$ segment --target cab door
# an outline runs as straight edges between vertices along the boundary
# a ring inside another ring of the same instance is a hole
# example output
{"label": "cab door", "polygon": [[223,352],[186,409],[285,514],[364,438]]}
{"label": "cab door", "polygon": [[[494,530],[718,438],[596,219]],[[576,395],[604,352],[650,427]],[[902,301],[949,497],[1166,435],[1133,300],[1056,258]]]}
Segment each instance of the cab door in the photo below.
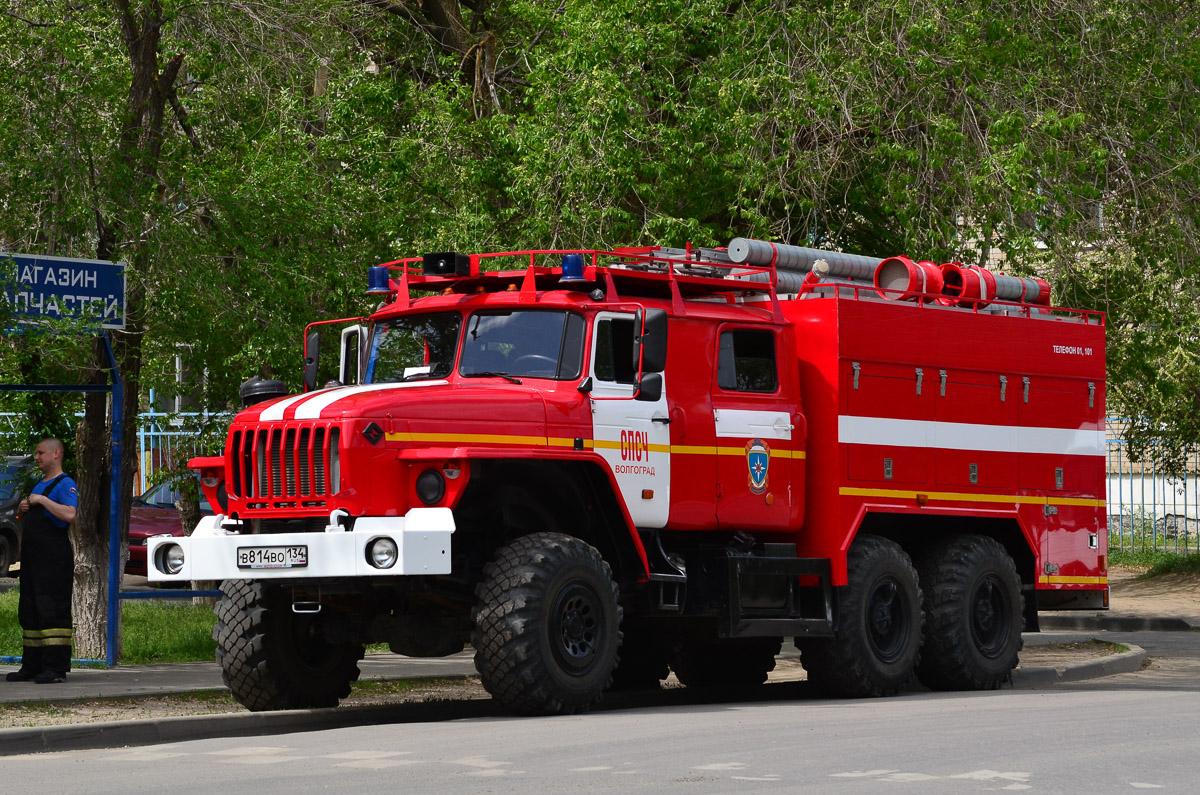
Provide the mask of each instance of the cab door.
{"label": "cab door", "polygon": [[792,463],[795,447],[793,442],[798,402],[789,398],[782,384],[779,357],[781,347],[778,331],[770,328],[743,328],[728,326],[721,329],[718,342],[717,369],[712,392],[712,400],[716,439],[718,490],[718,523],[723,529],[784,530],[790,526]]}
{"label": "cab door", "polygon": [[661,528],[667,524],[670,506],[670,448],[669,415],[666,396],[668,387],[665,374],[662,392],[657,401],[635,400],[637,368],[632,359],[634,332],[634,315],[630,313],[602,312],[593,321],[590,372],[593,384],[589,395],[593,420],[594,449],[609,463],[635,526],[646,528]]}

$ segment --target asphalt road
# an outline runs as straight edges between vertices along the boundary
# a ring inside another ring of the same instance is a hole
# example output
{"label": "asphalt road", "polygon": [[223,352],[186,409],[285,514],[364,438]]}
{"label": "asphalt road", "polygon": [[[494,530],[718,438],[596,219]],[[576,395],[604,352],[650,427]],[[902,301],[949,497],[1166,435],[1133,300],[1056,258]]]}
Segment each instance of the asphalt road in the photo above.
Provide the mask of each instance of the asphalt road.
{"label": "asphalt road", "polygon": [[0,774],[7,781],[50,780],[59,791],[209,793],[220,790],[289,793],[315,790],[482,792],[640,791],[673,792],[853,791],[940,792],[1018,791],[1039,792],[1129,791],[1158,788],[1193,791],[1200,725],[1200,633],[1101,633],[1106,640],[1133,642],[1148,649],[1157,662],[1142,672],[1044,689],[962,694],[912,693],[884,700],[834,701],[817,698],[804,683],[772,684],[746,692],[698,698],[695,691],[674,691],[651,697],[613,699],[604,710],[585,716],[531,719],[508,718],[487,701],[451,706],[432,720],[425,709],[419,721],[252,738],[227,738],[129,749],[42,754],[0,759]]}

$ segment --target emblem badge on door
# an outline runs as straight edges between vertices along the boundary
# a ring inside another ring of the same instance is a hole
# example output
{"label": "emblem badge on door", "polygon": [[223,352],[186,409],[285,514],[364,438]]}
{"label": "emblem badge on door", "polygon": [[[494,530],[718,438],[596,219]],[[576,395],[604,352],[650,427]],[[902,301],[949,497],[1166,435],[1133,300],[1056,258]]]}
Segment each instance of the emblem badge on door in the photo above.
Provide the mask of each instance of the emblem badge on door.
{"label": "emblem badge on door", "polygon": [[761,439],[752,439],[746,446],[748,472],[749,470],[748,484],[751,492],[755,494],[762,494],[767,490],[769,483],[769,466],[770,450],[767,444]]}

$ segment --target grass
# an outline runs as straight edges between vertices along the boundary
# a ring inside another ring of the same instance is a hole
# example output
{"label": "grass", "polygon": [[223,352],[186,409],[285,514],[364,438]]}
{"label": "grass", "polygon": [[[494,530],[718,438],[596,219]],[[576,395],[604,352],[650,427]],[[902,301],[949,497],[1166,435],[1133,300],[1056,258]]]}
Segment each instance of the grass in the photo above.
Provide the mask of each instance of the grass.
{"label": "grass", "polygon": [[[119,664],[130,665],[207,661],[214,660],[215,643],[211,638],[216,619],[211,607],[192,605],[188,600],[124,600],[122,608],[122,653],[119,658]],[[0,656],[18,656],[22,655],[21,630],[17,617],[19,590],[14,589],[0,594]],[[388,644],[374,644],[367,647],[367,653],[389,652]]]}
{"label": "grass", "polygon": [[[125,601],[122,607],[122,653],[118,662],[131,665],[141,664],[208,661],[214,659],[215,643],[210,636],[216,620],[211,607],[193,605],[189,602],[169,602]],[[20,656],[22,652],[20,626],[17,619],[18,589],[0,594],[0,656]]]}
{"label": "grass", "polygon": [[1109,514],[1108,519],[1110,551],[1154,552],[1155,551],[1177,555],[1186,555],[1200,553],[1200,541],[1196,534],[1197,528],[1194,520],[1187,520],[1177,528],[1173,522],[1169,527],[1166,518],[1135,511],[1127,511],[1120,514]]}
{"label": "grass", "polygon": [[1167,574],[1200,574],[1200,553],[1194,553],[1189,555],[1167,555],[1164,560],[1157,562],[1142,576],[1146,578]]}
{"label": "grass", "polygon": [[1141,568],[1146,570],[1140,578],[1149,578],[1167,574],[1183,573],[1192,574],[1200,574],[1200,553],[1181,554],[1159,550],[1129,550],[1110,548],[1109,555],[1109,565],[1119,567]]}
{"label": "grass", "polygon": [[192,604],[188,601],[166,602],[126,601],[122,608],[122,651],[120,662],[124,664],[137,664],[206,661],[214,659],[216,645],[211,636],[217,618],[210,606]]}

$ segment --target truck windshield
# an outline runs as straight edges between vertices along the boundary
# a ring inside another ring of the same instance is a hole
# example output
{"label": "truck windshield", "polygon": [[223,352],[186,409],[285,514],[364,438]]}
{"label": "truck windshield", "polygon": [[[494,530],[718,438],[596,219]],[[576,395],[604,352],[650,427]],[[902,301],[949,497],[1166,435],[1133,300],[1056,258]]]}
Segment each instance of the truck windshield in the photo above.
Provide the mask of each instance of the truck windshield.
{"label": "truck windshield", "polygon": [[366,383],[380,383],[439,378],[449,375],[453,369],[459,334],[463,317],[455,312],[438,313],[403,317],[379,323],[373,332],[367,371]]}
{"label": "truck windshield", "polygon": [[585,323],[582,316],[574,312],[529,310],[525,311],[483,311],[472,314],[468,319],[459,373],[465,377],[484,377],[489,375],[520,376],[565,380],[580,377]]}

